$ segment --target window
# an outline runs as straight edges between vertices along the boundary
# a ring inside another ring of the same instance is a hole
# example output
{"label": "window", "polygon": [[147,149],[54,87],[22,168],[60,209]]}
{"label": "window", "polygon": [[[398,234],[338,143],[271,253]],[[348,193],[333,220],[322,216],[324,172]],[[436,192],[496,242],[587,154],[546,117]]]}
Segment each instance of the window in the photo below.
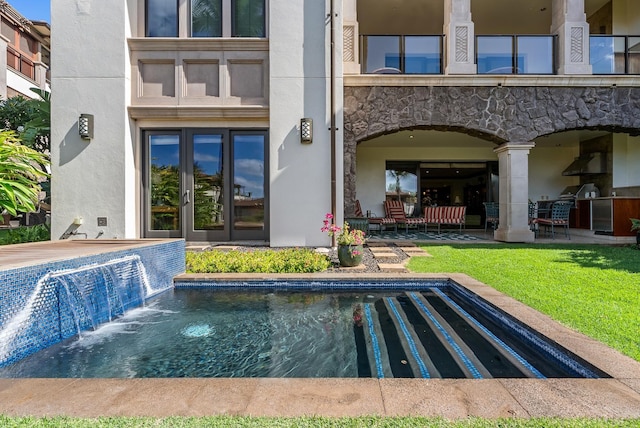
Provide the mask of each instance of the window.
{"label": "window", "polygon": [[191,31],[193,37],[222,37],[222,0],[192,0],[191,5]]}
{"label": "window", "polygon": [[178,37],[178,0],[147,0],[146,19],[146,37]]}
{"label": "window", "polygon": [[237,37],[265,37],[265,0],[236,0],[232,2],[232,18],[233,22],[232,31],[232,36]]}
{"label": "window", "polygon": [[261,38],[266,37],[266,0],[146,0],[145,21],[145,37],[181,37],[188,36],[196,38],[243,37],[254,37]]}

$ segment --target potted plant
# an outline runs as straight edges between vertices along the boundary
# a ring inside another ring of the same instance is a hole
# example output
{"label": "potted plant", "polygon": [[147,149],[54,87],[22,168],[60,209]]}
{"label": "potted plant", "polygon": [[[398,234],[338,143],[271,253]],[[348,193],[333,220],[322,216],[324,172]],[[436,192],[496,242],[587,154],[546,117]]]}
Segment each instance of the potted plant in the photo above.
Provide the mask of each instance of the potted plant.
{"label": "potted plant", "polygon": [[636,231],[636,243],[640,249],[640,219],[630,218],[630,220],[632,224],[631,231]]}
{"label": "potted plant", "polygon": [[365,232],[358,229],[350,229],[348,222],[345,221],[342,228],[336,226],[333,222],[333,214],[327,213],[325,217],[321,231],[326,232],[331,236],[335,235],[337,244],[338,258],[341,266],[349,267],[358,265],[362,262],[363,252],[363,246],[365,242]]}

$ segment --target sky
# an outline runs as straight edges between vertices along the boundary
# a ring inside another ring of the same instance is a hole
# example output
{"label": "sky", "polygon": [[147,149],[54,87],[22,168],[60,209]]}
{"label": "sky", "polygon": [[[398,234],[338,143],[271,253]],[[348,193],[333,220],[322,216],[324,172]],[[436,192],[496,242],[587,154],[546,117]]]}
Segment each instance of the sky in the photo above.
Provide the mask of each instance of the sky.
{"label": "sky", "polygon": [[33,21],[45,21],[50,23],[50,0],[8,0],[8,3],[22,15],[26,18]]}

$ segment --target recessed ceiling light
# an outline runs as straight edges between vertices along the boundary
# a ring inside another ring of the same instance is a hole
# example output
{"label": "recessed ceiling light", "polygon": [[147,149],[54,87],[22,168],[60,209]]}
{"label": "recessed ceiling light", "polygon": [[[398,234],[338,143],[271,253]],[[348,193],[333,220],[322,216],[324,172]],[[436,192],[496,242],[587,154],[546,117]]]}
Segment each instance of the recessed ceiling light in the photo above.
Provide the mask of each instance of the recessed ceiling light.
{"label": "recessed ceiling light", "polygon": [[415,137],[412,135],[410,135],[409,138],[412,139]]}

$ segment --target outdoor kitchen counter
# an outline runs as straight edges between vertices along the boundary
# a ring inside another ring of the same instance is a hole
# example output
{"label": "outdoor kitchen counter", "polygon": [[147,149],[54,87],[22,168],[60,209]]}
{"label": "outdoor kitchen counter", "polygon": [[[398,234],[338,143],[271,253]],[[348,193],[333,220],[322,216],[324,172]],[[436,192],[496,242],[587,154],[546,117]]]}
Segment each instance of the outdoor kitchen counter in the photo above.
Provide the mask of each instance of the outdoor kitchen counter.
{"label": "outdoor kitchen counter", "polygon": [[615,236],[635,236],[636,232],[631,230],[631,225],[630,218],[640,218],[640,197],[622,196],[606,196],[608,197],[588,198],[577,198],[576,203],[575,227],[583,229],[589,229],[599,233]]}

